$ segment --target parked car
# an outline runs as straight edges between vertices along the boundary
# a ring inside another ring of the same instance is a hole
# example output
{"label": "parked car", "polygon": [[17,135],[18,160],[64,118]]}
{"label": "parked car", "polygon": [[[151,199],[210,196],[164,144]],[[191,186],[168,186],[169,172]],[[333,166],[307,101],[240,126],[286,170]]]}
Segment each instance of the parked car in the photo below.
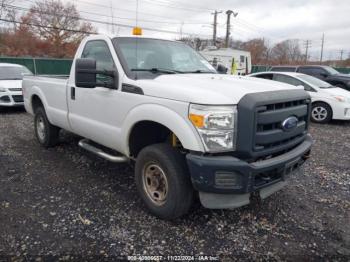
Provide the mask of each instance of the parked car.
{"label": "parked car", "polygon": [[281,72],[296,72],[305,74],[313,76],[322,80],[334,86],[336,86],[344,89],[350,91],[350,75],[346,74],[342,74],[333,68],[328,66],[321,66],[307,65],[305,66],[273,66],[270,70],[270,71]]}
{"label": "parked car", "polygon": [[270,71],[285,72],[296,72],[298,67],[299,66],[272,66],[270,69]]}
{"label": "parked car", "polygon": [[302,89],[281,83],[269,82],[251,78],[217,74],[214,68],[195,51],[184,43],[144,37],[111,37],[97,35],[85,38],[76,53],[68,79],[49,77],[25,77],[23,82],[25,107],[28,112],[34,115],[35,134],[39,143],[44,147],[55,146],[61,128],[85,137],[78,143],[81,147],[115,163],[135,161],[135,180],[138,192],[148,209],[157,216],[164,219],[173,219],[188,212],[197,193],[203,206],[207,208],[234,208],[249,204],[252,191],[265,198],[285,186],[289,174],[297,171],[309,156],[312,140],[308,133],[310,96]]}
{"label": "parked car", "polygon": [[277,72],[261,72],[249,75],[253,77],[267,79],[281,82],[296,86],[302,86],[310,95],[312,100],[311,119],[315,122],[322,123],[326,123],[333,119],[346,120],[350,120],[350,92],[340,88],[330,85],[330,84],[319,79],[311,76],[299,73]]}
{"label": "parked car", "polygon": [[16,64],[0,63],[0,111],[2,106],[3,107],[24,106],[22,91],[22,83],[23,75],[33,75],[26,67]]}

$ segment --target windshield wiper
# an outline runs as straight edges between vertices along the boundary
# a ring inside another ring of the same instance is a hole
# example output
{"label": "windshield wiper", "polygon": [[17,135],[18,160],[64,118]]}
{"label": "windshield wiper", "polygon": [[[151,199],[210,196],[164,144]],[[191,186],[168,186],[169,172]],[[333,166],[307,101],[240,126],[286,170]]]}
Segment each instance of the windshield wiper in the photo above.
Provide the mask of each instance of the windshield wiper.
{"label": "windshield wiper", "polygon": [[133,68],[135,69],[131,69],[131,71],[138,72],[144,72],[159,73],[172,74],[183,73],[180,71],[173,70],[167,69],[155,68],[147,69],[143,69],[139,68],[141,69]]}
{"label": "windshield wiper", "polygon": [[199,74],[202,73],[210,73],[215,74],[215,72],[203,70],[196,70],[192,71],[186,71],[181,73],[185,73],[188,74],[191,73]]}

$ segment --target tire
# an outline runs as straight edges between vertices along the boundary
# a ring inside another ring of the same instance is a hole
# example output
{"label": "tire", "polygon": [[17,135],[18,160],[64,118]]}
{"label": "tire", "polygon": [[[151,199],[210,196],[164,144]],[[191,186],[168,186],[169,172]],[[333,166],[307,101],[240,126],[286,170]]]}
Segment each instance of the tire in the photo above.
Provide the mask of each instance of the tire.
{"label": "tire", "polygon": [[322,102],[317,102],[312,105],[311,114],[311,121],[315,122],[316,123],[323,123],[321,124],[327,123],[332,120],[332,111],[331,107],[327,104]]}
{"label": "tire", "polygon": [[175,219],[184,215],[190,210],[194,200],[194,191],[191,182],[190,177],[185,158],[182,154],[168,144],[155,144],[144,148],[139,154],[136,161],[135,172],[135,180],[138,191],[144,203],[147,207],[150,213],[162,219],[171,220]]}
{"label": "tire", "polygon": [[53,125],[48,121],[44,108],[40,107],[35,110],[34,122],[35,132],[36,137],[38,141],[43,147],[47,148],[55,146],[57,144],[59,136],[59,128]]}

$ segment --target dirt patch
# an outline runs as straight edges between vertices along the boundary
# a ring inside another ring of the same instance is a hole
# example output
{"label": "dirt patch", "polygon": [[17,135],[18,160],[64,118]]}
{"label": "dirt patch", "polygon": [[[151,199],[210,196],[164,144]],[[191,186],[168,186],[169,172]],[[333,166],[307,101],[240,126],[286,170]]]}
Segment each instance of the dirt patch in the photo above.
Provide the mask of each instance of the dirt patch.
{"label": "dirt patch", "polygon": [[77,146],[79,138],[67,132],[62,132],[60,145],[48,150],[41,148],[34,138],[32,117],[22,111],[6,110],[0,116],[0,257],[21,256],[33,257],[42,255],[59,257],[65,259],[99,256],[112,260],[119,257],[133,254],[148,255],[206,255],[219,256],[221,260],[298,260],[305,261],[325,259],[345,261],[350,259],[350,160],[350,122],[335,122],[328,125],[312,125],[310,130],[315,140],[311,158],[304,168],[304,173],[291,177],[289,186],[260,203],[254,203],[248,206],[234,210],[221,210],[215,211],[198,207],[189,215],[174,222],[166,222],[149,215],[137,195],[133,180],[133,168],[127,165],[117,165],[104,161],[85,152]]}

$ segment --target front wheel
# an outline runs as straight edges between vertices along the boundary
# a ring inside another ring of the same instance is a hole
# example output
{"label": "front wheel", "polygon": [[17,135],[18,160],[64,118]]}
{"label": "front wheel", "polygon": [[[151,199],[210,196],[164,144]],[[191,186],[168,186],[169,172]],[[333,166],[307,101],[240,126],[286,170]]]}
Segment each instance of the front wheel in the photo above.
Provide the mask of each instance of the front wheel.
{"label": "front wheel", "polygon": [[313,104],[311,112],[311,119],[313,122],[320,123],[328,123],[332,118],[332,110],[330,106],[328,104],[320,102],[316,102],[318,103]]}
{"label": "front wheel", "polygon": [[54,146],[57,144],[59,136],[59,128],[53,125],[49,122],[45,112],[44,108],[41,107],[35,110],[34,123],[36,137],[39,143],[46,148]]}
{"label": "front wheel", "polygon": [[187,213],[192,206],[194,195],[194,191],[191,184],[189,172],[186,163],[185,157],[172,147],[166,144],[156,144],[144,148],[138,155],[135,168],[135,180],[137,188],[142,199],[150,212],[160,218],[169,220],[177,218]]}

